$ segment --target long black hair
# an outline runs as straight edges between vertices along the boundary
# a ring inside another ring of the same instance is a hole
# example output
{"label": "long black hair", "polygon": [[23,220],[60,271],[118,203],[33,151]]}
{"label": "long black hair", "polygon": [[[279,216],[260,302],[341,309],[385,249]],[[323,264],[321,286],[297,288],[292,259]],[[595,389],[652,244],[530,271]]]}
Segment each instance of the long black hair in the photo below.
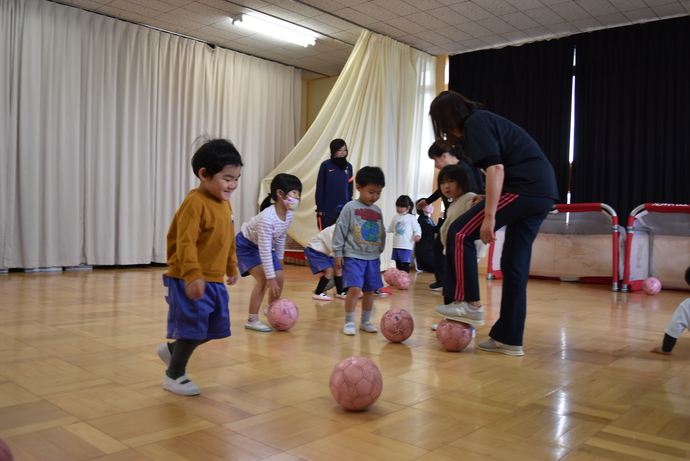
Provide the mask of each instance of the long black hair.
{"label": "long black hair", "polygon": [[270,191],[268,195],[260,205],[260,211],[262,211],[270,206],[272,202],[277,202],[277,191],[280,190],[287,194],[296,189],[301,195],[302,187],[302,183],[296,176],[284,173],[279,173],[271,180]]}
{"label": "long black hair", "polygon": [[471,115],[479,110],[484,110],[485,106],[481,103],[475,102],[453,91],[443,91],[431,102],[429,115],[430,114],[437,144],[444,146],[454,144],[458,137],[463,132],[465,120]]}

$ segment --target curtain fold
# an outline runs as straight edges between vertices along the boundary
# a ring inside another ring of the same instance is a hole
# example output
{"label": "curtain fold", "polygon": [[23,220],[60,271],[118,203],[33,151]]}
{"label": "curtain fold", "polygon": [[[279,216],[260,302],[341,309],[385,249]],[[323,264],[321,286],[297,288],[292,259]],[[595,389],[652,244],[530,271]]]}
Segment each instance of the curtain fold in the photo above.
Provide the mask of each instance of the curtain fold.
{"label": "curtain fold", "polygon": [[17,180],[17,154],[16,150],[18,126],[19,75],[21,51],[21,38],[23,31],[26,3],[18,1],[1,1],[0,6],[0,64],[0,90],[4,96],[0,98],[0,218],[0,268],[4,268],[3,261],[14,256],[15,249],[11,240],[11,230],[15,225]]}
{"label": "curtain fold", "polygon": [[0,98],[0,223],[0,268],[24,268],[80,265],[124,265],[166,261],[166,233],[174,213],[188,191],[199,184],[191,169],[191,156],[206,138],[225,137],[234,142],[243,156],[245,166],[239,188],[232,200],[236,224],[248,219],[257,211],[254,202],[262,178],[294,147],[299,133],[300,73],[293,68],[218,48],[214,49],[202,43],[45,0],[0,0],[0,90],[9,98]]}
{"label": "curtain fold", "polygon": [[[332,139],[341,138],[347,142],[349,150],[348,159],[355,171],[364,166],[380,166],[386,177],[386,185],[377,204],[384,213],[384,222],[388,223],[395,213],[395,201],[399,195],[409,195],[413,200],[428,195],[432,189],[433,163],[427,156],[427,151],[434,139],[428,114],[428,108],[435,94],[435,58],[389,38],[365,31],[361,35],[344,68],[314,122],[302,139],[282,162],[264,178],[258,200],[262,201],[268,191],[272,178],[279,173],[295,174],[303,183],[302,200],[290,230],[290,235],[303,246],[318,232],[315,216],[315,187],[320,164],[330,157],[329,144]],[[390,257],[390,244],[383,258],[387,264]]]}
{"label": "curtain fold", "polygon": [[609,204],[621,215],[626,216],[638,205],[649,202],[690,203],[690,190],[686,184],[690,169],[690,30],[690,17],[673,19],[577,35],[576,119],[575,156],[572,173],[572,195],[575,202],[601,201]]}
{"label": "curtain fold", "polygon": [[554,167],[561,201],[565,203],[568,189],[569,167],[569,150],[574,43],[572,36],[559,39],[457,55],[449,58],[449,88],[475,101],[485,104],[489,110],[508,119],[525,129],[538,143]]}

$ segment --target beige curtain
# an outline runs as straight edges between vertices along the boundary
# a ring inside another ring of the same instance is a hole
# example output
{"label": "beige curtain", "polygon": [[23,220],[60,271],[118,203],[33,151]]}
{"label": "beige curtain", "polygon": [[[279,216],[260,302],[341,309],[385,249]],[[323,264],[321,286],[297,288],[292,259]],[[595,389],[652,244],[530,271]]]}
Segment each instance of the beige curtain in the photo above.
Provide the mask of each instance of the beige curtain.
{"label": "beige curtain", "polygon": [[[271,179],[278,173],[289,173],[298,176],[303,184],[302,200],[289,234],[303,246],[318,232],[315,217],[315,185],[320,164],[329,157],[329,142],[335,138],[342,138],[347,142],[349,150],[348,158],[355,171],[364,166],[380,166],[386,175],[386,185],[378,205],[384,213],[384,222],[389,223],[395,213],[395,200],[401,194],[409,195],[413,200],[427,195],[432,188],[433,162],[428,159],[427,151],[434,139],[428,115],[428,108],[435,94],[435,58],[387,37],[363,31],[347,63],[312,126],[283,162],[264,179],[259,200],[263,200],[269,189]],[[390,258],[390,245],[387,245],[384,262]]]}
{"label": "beige curtain", "polygon": [[0,123],[0,269],[89,265],[121,265],[165,262],[165,236],[173,214],[189,190],[199,186],[189,162],[202,137],[227,137],[235,143],[245,162],[240,186],[232,198],[235,221],[239,225],[257,212],[255,201],[262,180],[298,142],[301,73],[293,68],[219,48],[213,49],[202,43],[45,0],[0,0]]}

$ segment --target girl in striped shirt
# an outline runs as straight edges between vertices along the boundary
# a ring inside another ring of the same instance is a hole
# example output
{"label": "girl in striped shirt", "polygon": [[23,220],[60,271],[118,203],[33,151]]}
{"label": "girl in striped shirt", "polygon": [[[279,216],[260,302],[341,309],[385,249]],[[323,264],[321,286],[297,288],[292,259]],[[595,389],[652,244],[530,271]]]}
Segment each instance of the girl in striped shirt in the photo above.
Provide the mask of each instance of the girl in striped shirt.
{"label": "girl in striped shirt", "polygon": [[236,250],[239,270],[242,276],[252,275],[256,279],[257,283],[252,292],[250,298],[248,319],[245,328],[251,330],[269,332],[271,328],[258,319],[258,314],[265,292],[268,291],[268,304],[280,298],[284,279],[282,268],[287,231],[293,219],[293,213],[299,204],[302,187],[301,181],[295,176],[282,173],[275,176],[271,183],[269,196],[261,203],[260,213],[242,225],[241,231],[236,238]]}

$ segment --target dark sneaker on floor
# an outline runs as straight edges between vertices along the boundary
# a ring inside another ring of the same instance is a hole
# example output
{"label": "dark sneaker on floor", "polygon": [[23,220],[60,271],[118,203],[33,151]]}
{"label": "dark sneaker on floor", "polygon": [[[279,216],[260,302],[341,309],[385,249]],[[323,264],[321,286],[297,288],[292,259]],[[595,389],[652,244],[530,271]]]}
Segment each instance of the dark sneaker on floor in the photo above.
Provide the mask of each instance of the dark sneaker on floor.
{"label": "dark sneaker on floor", "polygon": [[443,287],[442,284],[438,283],[439,282],[435,282],[431,284],[430,283],[429,288],[433,291],[438,291],[442,290]]}

